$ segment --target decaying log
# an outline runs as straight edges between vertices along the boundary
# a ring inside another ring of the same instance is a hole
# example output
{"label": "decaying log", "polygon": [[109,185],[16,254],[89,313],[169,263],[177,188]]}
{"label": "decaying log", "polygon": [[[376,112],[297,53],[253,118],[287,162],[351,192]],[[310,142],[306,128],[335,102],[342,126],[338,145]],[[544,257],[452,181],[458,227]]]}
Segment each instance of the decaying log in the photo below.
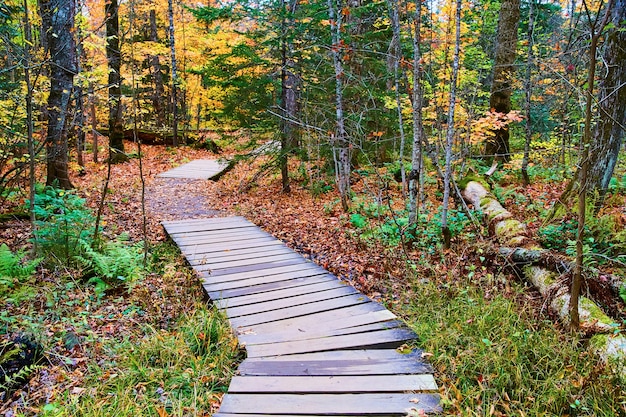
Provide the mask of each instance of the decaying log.
{"label": "decaying log", "polygon": [[[502,245],[501,254],[514,261],[526,265],[521,268],[525,278],[535,286],[546,300],[551,311],[556,314],[565,325],[569,327],[569,289],[562,277],[563,273],[571,269],[570,263],[557,256],[546,256],[545,252],[528,237],[526,225],[513,218],[512,214],[502,206],[483,184],[477,181],[468,181],[463,190],[463,197],[477,209],[482,212],[491,235]],[[613,333],[620,325],[604,313],[598,305],[588,298],[582,296],[579,301],[580,328],[589,333],[595,333],[590,344],[605,363],[616,366],[619,373],[626,376],[626,337]]]}

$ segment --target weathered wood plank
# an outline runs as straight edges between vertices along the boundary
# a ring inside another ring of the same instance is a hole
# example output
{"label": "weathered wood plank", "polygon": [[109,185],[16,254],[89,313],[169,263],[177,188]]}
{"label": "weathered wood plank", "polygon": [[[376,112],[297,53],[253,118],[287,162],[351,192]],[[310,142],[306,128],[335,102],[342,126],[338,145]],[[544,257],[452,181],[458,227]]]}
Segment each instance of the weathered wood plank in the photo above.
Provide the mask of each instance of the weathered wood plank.
{"label": "weathered wood plank", "polygon": [[228,163],[215,160],[195,160],[185,164],[174,168],[168,171],[159,174],[156,176],[164,178],[177,178],[200,179],[208,180],[222,173],[229,166]]}
{"label": "weathered wood plank", "polygon": [[298,254],[292,252],[278,255],[269,255],[256,258],[225,261],[209,262],[194,266],[193,269],[200,272],[209,270],[212,271],[239,267],[265,263],[272,263],[282,261],[297,260],[303,263],[307,261]]}
{"label": "weathered wood plank", "polygon": [[245,217],[241,216],[229,216],[225,217],[219,217],[201,218],[193,219],[171,220],[165,220],[161,222],[164,225],[194,224],[215,223],[215,224],[227,222],[232,222],[236,221],[245,222],[252,224]]}
{"label": "weathered wood plank", "polygon": [[258,376],[233,376],[227,392],[232,394],[243,393],[349,393],[357,394],[362,393],[372,393],[430,391],[436,391],[438,388],[433,376],[421,374],[422,375],[385,375],[363,376],[279,376],[266,377]]}
{"label": "weathered wood plank", "polygon": [[[265,243],[277,241],[272,236],[263,236],[259,235],[258,237],[236,237],[224,242],[212,242],[208,241],[199,243],[195,242],[178,245],[183,252],[190,252],[193,254],[198,253],[209,252],[215,250],[224,250],[251,247],[258,247],[258,243]],[[254,242],[255,246],[249,246]]]}
{"label": "weathered wood plank", "polygon": [[293,414],[297,415],[308,414],[343,414],[353,416],[360,416],[376,414],[390,414],[405,415],[412,411],[423,410],[427,412],[436,412],[440,411],[438,395],[434,394],[311,394],[307,395],[289,394],[276,394],[272,395],[256,394],[226,394],[223,398],[220,409],[221,413],[258,414]]}
{"label": "weathered wood plank", "polygon": [[344,335],[303,340],[253,345],[247,345],[246,350],[249,358],[277,355],[287,355],[291,354],[348,349],[385,348],[393,348],[401,345],[416,338],[415,333],[408,329],[391,329],[358,334]]}
{"label": "weathered wood plank", "polygon": [[[392,359],[333,360],[329,354],[329,359],[321,360],[304,360],[300,361],[294,360],[266,360],[269,358],[248,358],[241,363],[238,368],[238,374],[243,375],[270,376],[298,376],[317,375],[321,376],[380,375],[425,374],[433,372],[432,366],[426,363],[412,358]],[[296,355],[289,355],[282,358],[287,359]],[[335,352],[321,352],[331,354]]]}
{"label": "weathered wood plank", "polygon": [[346,284],[336,279],[328,280],[320,280],[310,279],[297,286],[290,286],[286,288],[282,287],[276,287],[272,290],[264,292],[241,296],[227,297],[223,295],[216,303],[220,308],[231,308],[282,299],[287,299],[296,296],[309,294],[331,289],[345,288]]}
{"label": "weathered wood plank", "polygon": [[281,241],[268,241],[266,242],[260,242],[253,245],[244,245],[233,248],[225,248],[217,249],[207,252],[203,251],[199,252],[194,249],[194,253],[190,253],[185,256],[190,263],[194,261],[200,260],[214,256],[220,256],[232,254],[234,256],[238,254],[244,254],[244,251],[249,251],[253,253],[256,251],[261,251],[272,250],[275,248],[286,247]]}
{"label": "weathered wood plank", "polygon": [[301,257],[297,257],[289,260],[265,262],[261,263],[247,265],[238,267],[234,267],[218,270],[214,269],[209,271],[207,270],[199,270],[194,268],[200,277],[211,282],[211,278],[218,277],[224,275],[231,275],[239,273],[255,271],[259,271],[278,268],[287,266],[304,265],[311,262]]}
{"label": "weathered wood plank", "polygon": [[207,243],[216,243],[232,241],[236,238],[270,237],[276,240],[273,236],[256,228],[248,228],[234,229],[234,231],[227,231],[224,233],[216,233],[212,231],[206,232],[175,234],[171,236],[174,241],[177,245],[188,246],[192,244]]}
{"label": "weathered wood plank", "polygon": [[330,289],[322,290],[312,293],[299,295],[291,297],[245,305],[237,307],[230,307],[226,301],[225,311],[230,318],[255,314],[287,308],[291,308],[322,300],[328,300],[355,294],[360,294],[355,289],[349,286],[341,286]]}
{"label": "weathered wood plank", "polygon": [[275,291],[325,282],[334,283],[339,283],[336,285],[345,285],[334,276],[330,274],[321,274],[314,270],[309,271],[296,271],[298,272],[272,276],[261,279],[254,278],[245,280],[231,281],[223,284],[231,286],[227,290],[220,284],[216,284],[212,286],[206,285],[204,287],[211,299],[214,300],[225,298],[233,298],[245,296],[253,296],[261,294],[273,293]]}
{"label": "weathered wood plank", "polygon": [[[374,316],[362,315],[363,319],[366,323],[352,326],[346,326],[344,322],[338,324],[330,323],[326,323],[316,326],[302,326],[295,329],[286,330],[269,333],[254,331],[250,333],[238,333],[238,338],[241,344],[247,346],[257,344],[264,344],[304,340],[314,338],[364,333],[373,331],[405,327],[403,323],[397,320],[377,320]],[[385,311],[379,312],[388,317]],[[372,323],[367,323],[370,321],[376,321]]]}
{"label": "weathered wood plank", "polygon": [[330,352],[320,352],[301,354],[296,354],[285,356],[278,355],[262,358],[256,358],[255,361],[266,361],[270,362],[283,361],[389,361],[409,359],[420,360],[424,354],[421,349],[415,349],[405,353],[399,351],[395,349],[356,349],[354,350],[341,350]]}
{"label": "weathered wood plank", "polygon": [[292,318],[325,311],[348,307],[353,305],[369,303],[376,304],[364,296],[357,294],[315,302],[293,307],[250,315],[237,317],[230,319],[231,323],[234,328],[254,325]]}
{"label": "weathered wood plank", "polygon": [[246,228],[253,230],[256,226],[253,224],[248,222],[234,221],[227,223],[220,223],[216,224],[208,222],[204,223],[185,225],[184,224],[178,225],[174,225],[174,224],[166,226],[165,228],[169,235],[184,234],[193,232],[214,231],[220,231],[242,229]]}
{"label": "weathered wood plank", "polygon": [[362,303],[354,305],[348,305],[344,307],[316,312],[303,316],[299,316],[292,318],[285,318],[281,320],[269,323],[259,324],[252,326],[243,326],[236,329],[237,334],[241,336],[246,335],[266,335],[271,338],[273,334],[290,333],[305,333],[309,332],[314,333],[323,323],[323,327],[327,329],[339,329],[361,324],[382,321],[387,318],[392,319],[397,317],[386,310],[384,307],[377,303],[372,302],[370,303]]}
{"label": "weathered wood plank", "polygon": [[[217,276],[211,276],[205,272],[206,279],[203,285],[207,292],[239,291],[243,294],[253,294],[257,292],[263,292],[263,285],[272,286],[280,286],[283,281],[287,284],[287,281],[299,279],[313,279],[313,277],[326,275],[331,279],[338,279],[322,270],[314,267],[314,264],[307,264],[295,263],[297,264],[287,266],[295,270],[281,273],[271,274],[258,277],[247,278],[245,274],[225,274]],[[288,268],[284,266],[282,269]]]}
{"label": "weathered wood plank", "polygon": [[[324,274],[328,272],[312,262],[297,262],[286,265],[271,265],[266,268],[258,267],[243,271],[237,270],[230,270],[222,271],[218,274],[211,274],[209,271],[199,272],[200,277],[208,281],[204,286],[212,286],[219,283],[233,283],[237,281],[250,280],[256,279],[260,280],[258,283],[272,282],[278,280],[291,279],[301,277],[313,272],[317,274]],[[304,275],[299,275],[301,273]]]}
{"label": "weathered wood plank", "polygon": [[229,261],[252,259],[276,255],[289,254],[293,255],[295,253],[292,250],[284,246],[280,246],[266,246],[261,248],[257,248],[245,250],[224,251],[217,253],[213,253],[209,255],[205,254],[198,254],[197,252],[193,255],[191,255],[192,259],[188,259],[189,263],[193,266]]}

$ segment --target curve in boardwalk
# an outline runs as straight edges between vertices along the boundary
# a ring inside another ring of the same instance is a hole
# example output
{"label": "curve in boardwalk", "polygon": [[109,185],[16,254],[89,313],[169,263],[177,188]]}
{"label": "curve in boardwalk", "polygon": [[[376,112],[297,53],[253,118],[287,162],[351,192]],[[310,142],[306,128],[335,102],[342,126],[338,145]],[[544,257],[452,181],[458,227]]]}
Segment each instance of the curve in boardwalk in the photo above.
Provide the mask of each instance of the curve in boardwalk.
{"label": "curve in boardwalk", "polygon": [[224,217],[163,222],[163,226],[203,281],[203,285],[211,300],[227,315],[240,343],[247,350],[247,358],[242,362],[225,395],[216,417],[305,416],[385,416],[416,415],[440,411],[439,398],[431,367],[422,360],[420,351],[403,354],[395,349],[401,345],[415,339],[416,335],[380,304],[373,301],[320,267],[294,252],[281,242],[241,217]]}

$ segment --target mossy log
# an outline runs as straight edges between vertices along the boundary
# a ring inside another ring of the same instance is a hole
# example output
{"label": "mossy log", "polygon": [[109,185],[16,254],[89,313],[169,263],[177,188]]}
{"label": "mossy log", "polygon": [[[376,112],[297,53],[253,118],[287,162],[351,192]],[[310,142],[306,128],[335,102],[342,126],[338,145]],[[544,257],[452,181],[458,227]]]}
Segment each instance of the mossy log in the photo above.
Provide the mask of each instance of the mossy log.
{"label": "mossy log", "polygon": [[[626,285],[622,279],[616,276],[594,271],[585,274],[585,279],[583,285],[583,291],[587,292],[593,300],[600,304],[611,316],[622,320],[626,320],[626,309],[624,303],[620,297],[620,289]],[[549,250],[534,248],[518,248],[500,247],[497,254],[503,257],[508,261],[513,263],[519,268],[529,265],[540,266],[560,274],[567,274],[574,270],[575,263],[567,257],[556,252]]]}
{"label": "mossy log", "polygon": [[[569,312],[570,297],[566,279],[562,279],[565,275],[560,270],[564,272],[571,267],[564,259],[557,256],[547,257],[542,249],[528,237],[526,225],[514,219],[511,213],[502,206],[483,184],[477,181],[468,181],[463,190],[463,197],[477,209],[481,210],[491,235],[503,246],[500,253],[516,262],[527,265],[522,267],[524,277],[536,287],[545,299],[550,309],[568,327],[570,323]],[[604,362],[618,367],[617,371],[626,377],[626,336],[612,334],[620,325],[606,315],[598,305],[586,297],[581,297],[579,301],[580,328],[589,333],[596,333],[591,340],[591,345]],[[542,261],[552,264],[553,268],[548,269],[545,265],[534,265]]]}

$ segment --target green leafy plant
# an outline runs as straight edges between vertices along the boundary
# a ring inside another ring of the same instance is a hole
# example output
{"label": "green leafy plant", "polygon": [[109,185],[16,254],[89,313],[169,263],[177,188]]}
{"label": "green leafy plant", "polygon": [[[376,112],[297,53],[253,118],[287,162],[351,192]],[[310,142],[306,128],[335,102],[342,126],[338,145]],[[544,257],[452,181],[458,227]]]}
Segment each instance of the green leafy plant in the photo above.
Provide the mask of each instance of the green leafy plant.
{"label": "green leafy plant", "polygon": [[74,256],[81,254],[84,247],[91,244],[93,217],[90,211],[85,205],[85,200],[81,198],[73,191],[64,190],[51,187],[46,187],[36,192],[34,209],[37,220],[34,235],[34,241],[38,248],[47,256],[49,261],[54,260],[70,265]]}
{"label": "green leafy plant", "polygon": [[110,242],[106,242],[97,252],[84,241],[80,243],[82,254],[74,257],[78,264],[83,270],[85,277],[91,277],[90,281],[96,286],[96,289],[104,290],[103,282],[109,285],[114,285],[122,283],[130,284],[141,276],[143,270],[142,257],[143,257],[141,244],[130,245],[125,240],[122,239]]}
{"label": "green leafy plant", "polygon": [[0,294],[4,294],[8,288],[14,287],[16,283],[30,277],[41,260],[39,259],[28,261],[25,257],[24,253],[20,252],[14,254],[5,243],[0,246]]}

